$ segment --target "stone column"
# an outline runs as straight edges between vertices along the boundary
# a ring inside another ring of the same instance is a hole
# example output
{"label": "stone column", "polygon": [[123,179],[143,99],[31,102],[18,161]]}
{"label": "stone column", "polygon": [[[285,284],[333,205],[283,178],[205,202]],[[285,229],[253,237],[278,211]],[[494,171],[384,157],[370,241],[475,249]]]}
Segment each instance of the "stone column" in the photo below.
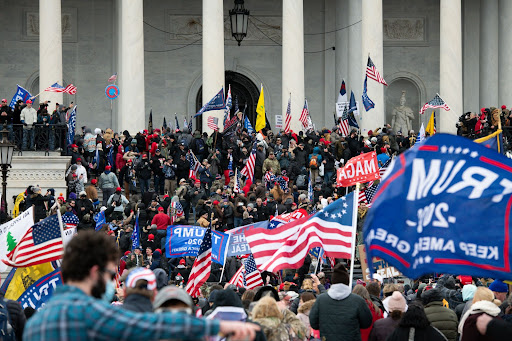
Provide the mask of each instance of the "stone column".
{"label": "stone column", "polygon": [[[363,75],[364,75],[361,62],[362,58],[362,23],[360,22],[347,28],[348,32],[348,77],[346,85],[347,87],[347,99],[350,99],[351,90],[354,91],[357,101],[361,101],[362,88],[363,84]],[[348,0],[348,20],[352,24],[362,19],[362,4],[361,0]]]}
{"label": "stone column", "polygon": [[[383,46],[383,23],[382,0],[362,0],[362,57],[360,63],[362,70],[360,76],[364,82],[364,79],[368,56],[369,55],[376,66],[382,77],[384,77]],[[356,100],[360,102],[359,110],[362,117],[361,124],[361,134],[366,135],[368,131],[377,127],[383,126],[385,117],[384,94],[384,85],[370,79],[367,81],[368,95],[375,104],[375,107],[366,112],[362,101],[363,84],[359,89],[355,89]]]}
{"label": "stone column", "polygon": [[[512,88],[510,83],[512,80],[512,36],[510,33],[510,25],[512,22],[512,1],[508,0],[499,0],[499,30],[498,57],[499,63],[498,65],[499,69],[497,73],[499,77],[498,84],[498,102],[493,105],[499,108],[502,105],[506,105],[509,109],[512,105]],[[494,48],[492,52],[496,52]]]}
{"label": "stone column", "polygon": [[[225,78],[224,49],[223,0],[203,0],[202,5],[203,36],[202,43],[202,67],[203,75],[202,100],[204,104],[211,100],[219,91],[223,87],[226,94],[226,87],[224,86]],[[219,123],[220,131],[222,131],[224,113],[221,109],[216,111],[209,111],[202,114],[202,130],[210,134],[212,130],[208,128],[207,123],[208,116],[214,116],[219,118]]]}
{"label": "stone column", "polygon": [[[304,78],[304,43],[303,20],[303,0],[283,0],[282,57],[282,107],[283,123],[284,123],[288,102],[291,93],[291,113],[292,117],[291,124],[291,129],[295,132],[303,130],[302,124],[300,123],[299,119],[304,103],[304,95],[305,91]],[[273,121],[268,117],[269,122]]]}
{"label": "stone column", "polygon": [[[479,50],[480,56],[479,71],[480,82],[479,86],[480,92],[479,96],[480,100],[479,103],[480,107],[498,106],[498,51],[498,0],[480,0],[480,45]],[[478,110],[481,108],[475,108],[472,110]]]}
{"label": "stone column", "polygon": [[63,86],[62,49],[62,36],[61,13],[61,0],[40,0],[39,3],[39,61],[39,88],[41,93],[39,97],[39,101],[51,100],[52,104],[48,108],[55,109],[55,103],[63,104],[63,93],[45,92],[43,90],[56,82]]}
{"label": "stone column", "polygon": [[441,0],[440,7],[440,95],[452,110],[445,112],[442,108],[439,116],[440,126],[438,130],[445,133],[456,134],[456,123],[462,112],[463,95],[462,88],[463,83],[462,74],[462,36],[461,13],[461,0]]}
{"label": "stone column", "polygon": [[133,135],[146,127],[145,109],[144,46],[143,9],[143,0],[124,0],[119,2],[121,9],[121,50],[119,54],[120,67],[118,75],[120,92],[118,100],[119,105],[117,121],[119,131],[128,130]]}
{"label": "stone column", "polygon": [[[344,78],[348,82],[349,64],[349,30],[348,28],[340,30],[341,28],[346,27],[352,23],[348,19],[348,0],[338,0],[336,3],[336,24],[335,26],[337,30],[335,34],[335,46],[336,48],[335,52],[336,74],[335,81],[336,85],[335,90],[335,102],[337,99],[340,85]],[[354,18],[350,18],[354,21],[358,21]]]}

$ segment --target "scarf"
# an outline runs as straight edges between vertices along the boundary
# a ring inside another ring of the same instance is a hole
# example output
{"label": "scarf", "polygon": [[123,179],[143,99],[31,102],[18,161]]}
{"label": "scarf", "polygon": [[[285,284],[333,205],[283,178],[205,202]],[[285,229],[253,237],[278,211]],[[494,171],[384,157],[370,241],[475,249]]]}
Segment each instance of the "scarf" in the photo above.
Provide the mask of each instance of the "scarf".
{"label": "scarf", "polygon": [[485,313],[491,316],[496,317],[502,310],[492,302],[488,301],[480,301],[473,304],[469,310],[465,313],[460,322],[458,327],[458,331],[461,335],[462,340],[462,333],[464,324],[469,315]]}

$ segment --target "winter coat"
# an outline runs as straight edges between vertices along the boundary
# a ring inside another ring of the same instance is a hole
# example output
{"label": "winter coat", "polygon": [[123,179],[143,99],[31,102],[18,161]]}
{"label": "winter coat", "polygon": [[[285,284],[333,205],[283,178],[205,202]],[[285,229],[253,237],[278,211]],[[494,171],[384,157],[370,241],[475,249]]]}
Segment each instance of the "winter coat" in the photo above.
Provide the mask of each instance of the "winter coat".
{"label": "winter coat", "polygon": [[488,336],[484,336],[479,333],[476,326],[476,320],[483,312],[495,318],[501,311],[499,307],[492,302],[486,301],[480,301],[473,304],[469,310],[465,313],[460,322],[458,328],[458,332],[461,334],[460,341],[487,340],[492,340],[492,338]]}
{"label": "winter coat", "polygon": [[457,340],[457,332],[458,320],[456,314],[451,310],[443,306],[442,301],[435,301],[427,304],[424,309],[428,319],[431,323],[431,325],[440,330],[445,336],[449,341],[453,341]]}
{"label": "winter coat", "polygon": [[98,187],[101,188],[115,188],[119,187],[119,183],[117,177],[114,173],[111,172],[107,174],[103,173],[101,174],[98,181]]}
{"label": "winter coat", "polygon": [[281,169],[279,161],[274,157],[274,159],[272,159],[268,158],[264,160],[262,169],[263,173],[265,173],[270,170],[272,169],[272,173],[276,175],[280,175],[281,173]]}
{"label": "winter coat", "polygon": [[412,329],[414,329],[414,341],[446,341],[446,339],[442,333],[438,330],[431,326],[426,327],[428,328],[422,329],[410,327],[397,327],[391,335],[387,339],[387,341],[401,341],[410,340],[409,338]]}
{"label": "winter coat", "polygon": [[153,312],[153,308],[151,300],[149,298],[139,294],[131,294],[126,296],[123,303],[122,308],[130,311],[142,313],[147,312]]}
{"label": "winter coat", "polygon": [[370,341],[386,341],[387,337],[392,334],[398,325],[401,319],[396,320],[389,317],[377,320],[373,325],[371,332],[368,339]]}
{"label": "winter coat", "polygon": [[315,302],[315,300],[311,300],[304,303],[298,308],[298,312],[297,317],[304,325],[307,329],[306,333],[308,340],[312,333],[311,326],[309,320],[309,316],[311,309],[313,306]]}
{"label": "winter coat", "polygon": [[367,341],[371,332],[374,323],[379,320],[383,318],[383,313],[380,309],[378,310],[375,309],[375,306],[372,301],[368,301],[367,304],[371,312],[372,316],[372,325],[368,328],[364,328],[360,330],[361,332],[361,337],[362,341]]}
{"label": "winter coat", "polygon": [[148,160],[143,159],[136,167],[136,174],[139,179],[143,179],[146,180],[151,179],[152,171],[151,166]]}
{"label": "winter coat", "polygon": [[339,340],[348,341],[352,340],[357,341],[361,340],[360,329],[371,327],[372,321],[372,315],[370,310],[364,299],[357,295],[351,293],[350,288],[346,285],[339,283],[333,284],[328,292],[318,296],[309,316],[311,327],[320,330],[320,337],[325,337],[327,341]]}
{"label": "winter coat", "polygon": [[252,321],[260,325],[266,337],[267,341],[285,341],[295,339],[304,340],[307,332],[305,326],[300,321],[295,314],[286,309],[282,311],[283,316],[282,320],[276,317],[269,317],[253,319]]}

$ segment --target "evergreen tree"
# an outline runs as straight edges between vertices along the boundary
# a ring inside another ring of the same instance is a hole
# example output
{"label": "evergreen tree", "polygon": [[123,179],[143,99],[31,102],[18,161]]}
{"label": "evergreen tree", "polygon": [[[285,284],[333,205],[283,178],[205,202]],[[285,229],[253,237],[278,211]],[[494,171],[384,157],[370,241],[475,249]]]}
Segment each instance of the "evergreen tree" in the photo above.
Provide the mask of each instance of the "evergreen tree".
{"label": "evergreen tree", "polygon": [[9,252],[13,250],[17,244],[17,242],[13,236],[12,236],[11,232],[8,232],[7,239],[8,250],[7,251]]}

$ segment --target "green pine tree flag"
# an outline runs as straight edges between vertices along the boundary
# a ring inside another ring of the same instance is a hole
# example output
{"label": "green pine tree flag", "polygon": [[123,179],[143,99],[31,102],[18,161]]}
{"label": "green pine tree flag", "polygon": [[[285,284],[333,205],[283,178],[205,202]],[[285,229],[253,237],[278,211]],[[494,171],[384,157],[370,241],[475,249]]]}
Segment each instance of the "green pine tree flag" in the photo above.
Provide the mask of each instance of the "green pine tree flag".
{"label": "green pine tree flag", "polygon": [[7,251],[9,252],[13,250],[17,244],[17,242],[13,236],[12,236],[11,232],[8,232],[7,239],[8,249]]}

